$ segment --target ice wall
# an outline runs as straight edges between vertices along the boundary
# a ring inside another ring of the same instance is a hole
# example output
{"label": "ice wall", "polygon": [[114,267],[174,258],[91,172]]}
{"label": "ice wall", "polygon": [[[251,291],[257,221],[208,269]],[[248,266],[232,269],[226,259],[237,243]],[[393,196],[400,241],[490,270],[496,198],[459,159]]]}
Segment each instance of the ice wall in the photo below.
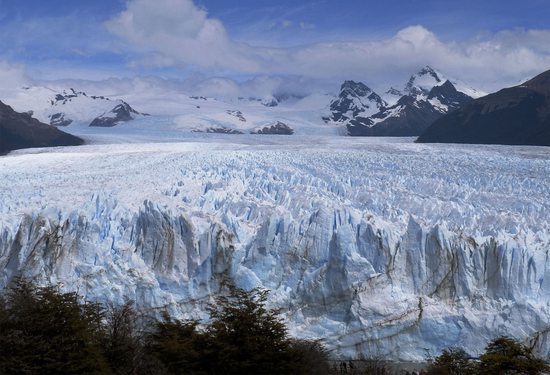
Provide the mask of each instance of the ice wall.
{"label": "ice wall", "polygon": [[166,309],[179,316],[204,317],[204,308],[218,290],[220,281],[227,277],[243,288],[261,286],[271,290],[271,305],[282,309],[293,335],[323,339],[335,356],[387,356],[403,360],[422,360],[448,346],[464,346],[474,355],[481,351],[489,339],[504,334],[531,340],[545,353],[550,347],[547,335],[550,319],[550,273],[548,229],[549,163],[539,149],[509,153],[511,149],[443,148],[415,145],[379,145],[366,150],[269,150],[239,151],[224,148],[207,153],[179,146],[162,146],[154,151],[116,148],[87,150],[89,154],[18,155],[0,159],[0,177],[9,184],[3,185],[0,209],[0,284],[5,285],[15,276],[24,275],[45,283],[62,283],[66,289],[75,290],[89,300],[123,302],[131,299],[144,309]]}

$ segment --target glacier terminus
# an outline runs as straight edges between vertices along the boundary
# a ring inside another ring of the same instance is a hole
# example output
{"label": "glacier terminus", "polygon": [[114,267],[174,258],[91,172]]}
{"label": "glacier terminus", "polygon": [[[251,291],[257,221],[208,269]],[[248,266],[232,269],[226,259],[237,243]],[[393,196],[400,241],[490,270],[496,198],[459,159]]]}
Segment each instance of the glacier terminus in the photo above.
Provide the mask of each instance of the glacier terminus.
{"label": "glacier terminus", "polygon": [[22,275],[43,284],[57,283],[91,301],[123,303],[132,299],[139,308],[157,312],[166,309],[177,317],[205,317],[205,308],[226,278],[243,288],[262,287],[270,290],[270,304],[281,310],[293,336],[322,340],[334,356],[356,358],[376,355],[397,360],[422,361],[449,346],[464,346],[474,355],[482,352],[487,341],[499,335],[527,338],[543,353],[549,353],[550,289],[550,155],[547,148],[495,146],[416,144],[409,139],[296,136],[237,135],[228,137],[202,134],[180,142],[120,143],[99,142],[83,146],[20,150],[0,158],[0,288]]}

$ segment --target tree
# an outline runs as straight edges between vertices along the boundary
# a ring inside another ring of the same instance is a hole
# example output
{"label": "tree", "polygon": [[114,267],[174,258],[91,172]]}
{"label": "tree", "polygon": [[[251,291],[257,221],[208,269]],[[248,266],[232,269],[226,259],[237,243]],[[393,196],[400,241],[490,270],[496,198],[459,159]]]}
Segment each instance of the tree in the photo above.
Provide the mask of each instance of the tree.
{"label": "tree", "polygon": [[100,343],[103,310],[98,304],[88,303],[80,303],[76,293],[62,293],[55,287],[37,287],[28,281],[20,280],[6,292],[0,310],[0,374],[77,374],[110,373],[102,355]]}
{"label": "tree", "polygon": [[243,374],[291,373],[290,343],[286,327],[278,315],[278,311],[268,309],[266,305],[268,294],[268,290],[256,289],[248,291],[229,285],[229,295],[217,297],[215,303],[209,305],[208,310],[212,319],[206,330],[210,347],[210,373]]}
{"label": "tree", "polygon": [[431,375],[464,375],[475,374],[475,368],[470,356],[461,348],[449,348],[443,350],[441,355],[437,357],[431,362],[427,371]]}
{"label": "tree", "polygon": [[138,315],[136,311],[133,307],[133,302],[128,302],[120,306],[111,305],[105,313],[104,332],[102,341],[104,354],[107,362],[112,372],[118,375],[131,374],[135,374],[140,365],[140,358],[142,354],[138,323]]}
{"label": "tree", "polygon": [[292,374],[312,374],[321,375],[330,373],[330,368],[329,364],[328,353],[324,346],[318,341],[291,339],[289,347],[289,356],[291,360]]}
{"label": "tree", "polygon": [[207,362],[207,346],[205,334],[198,330],[198,321],[193,320],[181,321],[173,319],[166,313],[164,313],[161,320],[154,321],[154,330],[148,336],[146,340],[146,349],[147,354],[157,359],[160,364],[165,368],[167,373],[176,374],[206,374],[206,370],[209,366]]}
{"label": "tree", "polygon": [[547,363],[533,354],[532,349],[509,337],[500,337],[489,343],[484,354],[480,356],[480,362],[478,368],[478,373],[482,375],[499,374],[505,375],[512,374],[538,375],[550,371],[550,368]]}

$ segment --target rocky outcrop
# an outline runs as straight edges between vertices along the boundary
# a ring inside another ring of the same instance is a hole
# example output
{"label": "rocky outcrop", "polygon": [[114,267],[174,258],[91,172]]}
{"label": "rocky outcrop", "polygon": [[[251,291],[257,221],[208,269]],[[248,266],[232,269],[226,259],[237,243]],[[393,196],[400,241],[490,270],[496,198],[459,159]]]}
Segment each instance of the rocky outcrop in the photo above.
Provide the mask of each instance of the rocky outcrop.
{"label": "rocky outcrop", "polygon": [[19,113],[15,111],[11,107],[0,102],[0,154],[6,153],[12,150],[24,148],[62,146],[82,145],[84,140],[61,131],[49,125],[43,123],[33,118],[27,113]]}
{"label": "rocky outcrop", "polygon": [[258,134],[285,135],[290,135],[294,134],[294,130],[289,126],[282,122],[278,121],[272,125],[261,127],[263,128],[256,129],[251,132],[251,134]]}
{"label": "rocky outcrop", "polygon": [[207,133],[228,134],[244,134],[242,131],[235,129],[227,127],[209,127],[203,130],[199,129],[194,129],[193,132],[198,133],[202,133],[206,132]]}
{"label": "rocky outcrop", "polygon": [[66,118],[64,113],[56,113],[49,116],[50,120],[50,125],[54,126],[58,126],[62,127],[70,125],[73,121],[72,119]]}
{"label": "rocky outcrop", "polygon": [[134,119],[137,115],[140,115],[140,113],[136,111],[129,105],[126,102],[122,101],[122,103],[117,105],[111,110],[97,117],[91,122],[89,126],[94,127],[112,127],[124,122],[130,121]]}

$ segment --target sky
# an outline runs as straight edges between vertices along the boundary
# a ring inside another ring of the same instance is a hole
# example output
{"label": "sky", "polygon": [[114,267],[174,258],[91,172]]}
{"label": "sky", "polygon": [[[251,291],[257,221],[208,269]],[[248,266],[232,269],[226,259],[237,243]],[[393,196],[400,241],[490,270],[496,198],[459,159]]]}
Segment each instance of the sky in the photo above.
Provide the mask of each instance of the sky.
{"label": "sky", "polygon": [[356,79],[377,87],[403,84],[408,76],[425,65],[430,65],[477,88],[488,91],[511,85],[550,68],[550,0],[525,0],[521,2],[502,0],[451,1],[413,0],[378,1],[362,0],[278,0],[127,0],[0,0],[0,82],[17,85],[21,80],[52,80],[69,79],[92,80],[144,76],[191,82],[193,87],[216,91],[245,85],[256,90],[297,89],[329,89],[345,79]]}

